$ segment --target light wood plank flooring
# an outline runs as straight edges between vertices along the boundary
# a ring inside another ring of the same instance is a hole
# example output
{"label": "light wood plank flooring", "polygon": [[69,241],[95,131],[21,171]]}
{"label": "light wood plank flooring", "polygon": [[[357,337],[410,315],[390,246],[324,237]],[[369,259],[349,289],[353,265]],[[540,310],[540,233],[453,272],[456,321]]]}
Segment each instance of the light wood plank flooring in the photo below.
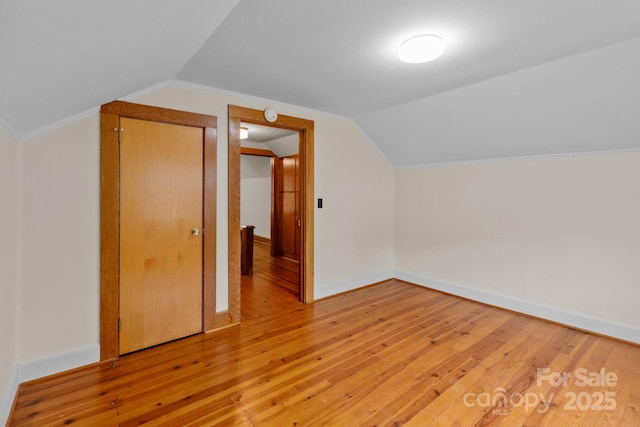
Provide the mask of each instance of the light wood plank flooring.
{"label": "light wood plank flooring", "polygon": [[298,300],[299,296],[299,267],[297,262],[285,258],[271,257],[269,245],[255,241],[254,246],[254,272],[252,276],[241,276],[241,312],[242,320],[246,320],[271,315],[287,309],[296,308],[303,306]]}
{"label": "light wood plank flooring", "polygon": [[[265,301],[286,301],[280,305],[246,310],[246,319],[240,325],[178,341],[22,385],[9,426],[79,425],[88,426],[128,426],[139,425],[198,426],[222,425],[235,426],[488,426],[640,426],[640,347],[585,333],[394,280],[389,281],[308,305],[297,304],[295,296],[279,287],[283,295],[267,297]],[[582,376],[603,371],[608,383],[592,378],[590,385],[582,385]]]}

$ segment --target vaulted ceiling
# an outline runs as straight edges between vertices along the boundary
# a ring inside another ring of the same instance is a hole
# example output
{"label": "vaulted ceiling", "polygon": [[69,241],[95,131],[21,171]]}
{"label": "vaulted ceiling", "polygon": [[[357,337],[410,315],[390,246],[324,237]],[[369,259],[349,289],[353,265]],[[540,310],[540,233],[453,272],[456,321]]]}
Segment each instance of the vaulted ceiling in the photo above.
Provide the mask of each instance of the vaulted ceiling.
{"label": "vaulted ceiling", "polygon": [[[640,99],[640,5],[637,0],[545,0],[518,2],[511,0],[472,1],[468,0],[335,0],[313,1],[287,0],[138,0],[58,0],[0,0],[0,124],[22,138],[110,101],[169,80],[179,80],[353,117],[395,166],[522,156],[640,148],[640,120],[636,120]],[[397,59],[397,47],[405,38],[422,33],[440,33],[448,47],[443,57],[425,64],[404,64]]]}

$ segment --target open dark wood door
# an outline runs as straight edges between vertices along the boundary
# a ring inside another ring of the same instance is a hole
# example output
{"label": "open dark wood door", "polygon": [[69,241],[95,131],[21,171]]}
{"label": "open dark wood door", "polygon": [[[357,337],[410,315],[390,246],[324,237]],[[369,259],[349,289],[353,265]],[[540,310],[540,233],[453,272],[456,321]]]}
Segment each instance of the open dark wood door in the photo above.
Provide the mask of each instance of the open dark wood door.
{"label": "open dark wood door", "polygon": [[299,157],[297,155],[287,157],[274,159],[274,217],[276,225],[274,232],[278,235],[271,253],[276,256],[282,256],[296,260],[300,260],[301,228],[301,223],[299,165]]}

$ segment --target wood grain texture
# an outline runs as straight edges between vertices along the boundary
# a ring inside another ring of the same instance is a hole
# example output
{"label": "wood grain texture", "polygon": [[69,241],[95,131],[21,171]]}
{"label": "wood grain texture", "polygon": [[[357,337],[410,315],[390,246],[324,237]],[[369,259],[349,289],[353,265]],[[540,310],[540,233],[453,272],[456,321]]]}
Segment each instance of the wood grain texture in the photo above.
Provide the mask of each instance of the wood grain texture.
{"label": "wood grain texture", "polygon": [[216,117],[199,114],[119,101],[115,101],[101,106],[101,136],[100,159],[101,174],[100,249],[100,353],[101,361],[116,357],[119,353],[118,331],[119,301],[119,209],[120,161],[117,129],[120,129],[120,118],[125,117],[156,122],[189,126],[202,128],[204,134],[205,156],[204,160],[205,178],[204,204],[205,228],[209,230],[204,237],[204,248],[203,321],[205,330],[220,326],[220,317],[215,313],[216,276],[215,272],[216,188]]}
{"label": "wood grain texture", "polygon": [[242,156],[243,155],[251,155],[265,157],[278,157],[271,150],[263,149],[259,149],[247,147],[242,147],[240,148]]}
{"label": "wood grain texture", "polygon": [[[203,132],[201,128],[126,118],[121,118],[122,133],[121,137],[120,226],[120,354],[126,353],[202,332],[203,258],[203,159],[204,155]],[[198,230],[198,235],[192,235],[193,228]]]}
{"label": "wood grain texture", "polygon": [[241,316],[241,290],[240,286],[241,280],[241,264],[240,215],[241,198],[240,195],[240,166],[241,162],[240,145],[240,128],[241,118],[231,114],[231,106],[229,106],[228,129],[228,246],[228,310],[231,322],[234,323],[240,322]]}
{"label": "wood grain texture", "polygon": [[270,245],[271,243],[271,239],[268,237],[256,235],[254,235],[254,241],[258,243],[261,243],[266,245]]}
{"label": "wood grain texture", "polygon": [[252,276],[242,276],[242,321],[280,314],[296,307],[303,308],[303,304],[299,302],[299,263],[286,258],[271,256],[269,244],[255,241],[254,246],[254,271]]}
{"label": "wood grain texture", "polygon": [[299,155],[295,155],[282,158],[274,158],[273,178],[274,188],[273,192],[274,204],[272,215],[275,223],[272,232],[272,255],[283,256],[298,261],[300,260],[301,235],[300,230],[300,225],[302,217],[301,210],[299,168]]}
{"label": "wood grain texture", "polygon": [[118,326],[119,270],[119,146],[117,129],[120,127],[118,114],[101,113],[100,132],[101,141],[100,148],[100,259],[100,359],[105,360],[119,355]]}
{"label": "wood grain texture", "polygon": [[[9,426],[89,425],[112,426],[154,425],[207,426],[220,425],[245,426],[326,425],[330,426],[393,425],[422,426],[557,426],[571,425],[640,426],[640,347],[553,324],[398,281],[392,280],[307,305],[301,304],[246,320],[242,324],[123,356],[112,363],[104,362],[21,385]],[[569,393],[586,392],[592,395],[598,392],[615,392],[616,407],[610,410],[568,409]],[[503,390],[508,395],[539,393],[553,402],[547,411],[540,403],[526,407],[517,401],[479,400],[478,395]],[[577,386],[576,373],[581,367],[591,372],[615,372],[619,376],[615,386]],[[550,385],[548,381],[537,384],[537,369],[572,373],[567,385]]]}
{"label": "wood grain texture", "polygon": [[113,101],[101,106],[101,112],[118,115],[122,117],[135,118],[144,118],[148,120],[156,122],[204,128],[217,128],[217,118],[214,116],[176,110],[166,108],[154,107],[121,101]]}
{"label": "wood grain texture", "polygon": [[217,192],[217,128],[205,127],[204,132],[204,161],[203,165],[204,175],[203,215],[204,221],[203,246],[203,328],[205,332],[218,327],[218,317],[216,311],[216,263],[217,249],[216,244],[217,228],[217,201],[215,196]]}
{"label": "wood grain texture", "polygon": [[301,301],[308,304],[314,300],[314,247],[313,243],[314,235],[314,215],[315,203],[314,180],[314,125],[314,121],[307,121],[301,131],[300,158],[301,190],[301,204],[300,208],[303,216],[301,227],[302,244],[300,256],[301,261],[300,266],[300,274],[302,282],[301,289]]}

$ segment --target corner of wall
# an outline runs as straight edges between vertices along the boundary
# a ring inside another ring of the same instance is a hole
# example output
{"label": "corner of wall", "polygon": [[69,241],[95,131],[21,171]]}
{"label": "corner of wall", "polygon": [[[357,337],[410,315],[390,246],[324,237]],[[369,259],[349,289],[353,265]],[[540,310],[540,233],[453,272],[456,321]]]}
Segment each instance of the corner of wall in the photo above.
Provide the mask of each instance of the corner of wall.
{"label": "corner of wall", "polygon": [[19,379],[18,368],[14,367],[11,374],[8,382],[2,395],[2,399],[0,401],[0,425],[6,425],[12,409],[13,405],[19,386]]}
{"label": "corner of wall", "polygon": [[543,305],[512,297],[486,291],[473,289],[460,285],[424,277],[402,271],[396,270],[394,275],[397,279],[442,292],[493,306],[557,323],[563,325],[630,342],[640,344],[640,329],[614,322]]}
{"label": "corner of wall", "polygon": [[7,163],[0,167],[2,187],[0,191],[7,209],[3,213],[1,225],[5,227],[2,231],[4,244],[1,248],[3,260],[9,268],[0,268],[3,273],[0,281],[3,287],[3,293],[7,298],[3,303],[0,311],[4,312],[2,336],[3,356],[2,361],[3,365],[0,383],[0,425],[4,425],[10,413],[19,382],[18,371],[16,364],[19,335],[18,330],[18,320],[20,284],[21,244],[22,174],[22,146],[19,138],[7,124],[0,119],[0,132],[2,156]]}
{"label": "corner of wall", "polygon": [[12,371],[8,382],[3,393],[0,405],[0,426],[7,422],[9,416],[20,384],[29,381],[86,365],[99,361],[99,345],[94,345],[72,351],[62,354],[26,363],[15,365]]}
{"label": "corner of wall", "polygon": [[389,158],[379,146],[360,125],[357,120],[352,118],[348,118],[353,124],[362,134],[366,136],[366,138],[376,150],[380,155],[388,164],[394,171],[397,167]]}
{"label": "corner of wall", "polygon": [[0,131],[4,131],[14,142],[19,143],[23,140],[22,139],[14,129],[1,118],[0,119]]}

